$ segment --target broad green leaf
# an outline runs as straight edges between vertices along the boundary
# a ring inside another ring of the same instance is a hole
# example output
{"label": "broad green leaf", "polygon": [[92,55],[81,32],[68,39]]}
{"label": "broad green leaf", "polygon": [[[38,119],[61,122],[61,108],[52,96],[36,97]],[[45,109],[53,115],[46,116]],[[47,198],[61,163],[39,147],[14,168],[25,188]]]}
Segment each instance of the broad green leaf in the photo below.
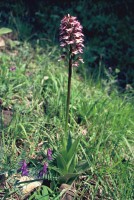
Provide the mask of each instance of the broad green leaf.
{"label": "broad green leaf", "polygon": [[74,155],[74,156],[71,161],[71,162],[68,163],[68,171],[69,173],[73,173],[76,167],[77,161],[77,155]]}
{"label": "broad green leaf", "polygon": [[3,28],[5,27],[1,28],[0,29],[0,35],[6,34],[12,32],[12,30],[8,28]]}
{"label": "broad green leaf", "polygon": [[64,155],[59,154],[56,159],[57,160],[57,164],[58,168],[62,171],[63,174],[67,172],[67,167],[66,162],[63,156]]}
{"label": "broad green leaf", "polygon": [[60,149],[60,153],[63,157],[66,162],[67,150],[63,148],[62,148]]}
{"label": "broad green leaf", "polygon": [[67,158],[69,162],[72,158],[77,152],[77,148],[79,144],[80,140],[79,136],[74,142],[71,147],[68,153],[67,154]]}
{"label": "broad green leaf", "polygon": [[72,145],[72,138],[70,132],[69,133],[67,143],[67,148],[66,146],[67,153],[69,151]]}

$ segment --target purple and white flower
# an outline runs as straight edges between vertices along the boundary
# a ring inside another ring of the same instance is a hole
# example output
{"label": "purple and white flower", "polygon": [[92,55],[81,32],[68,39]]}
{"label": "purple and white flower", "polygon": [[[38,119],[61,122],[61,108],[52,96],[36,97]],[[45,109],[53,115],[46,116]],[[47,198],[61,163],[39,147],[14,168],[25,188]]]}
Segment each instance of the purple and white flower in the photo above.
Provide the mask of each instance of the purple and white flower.
{"label": "purple and white flower", "polygon": [[76,17],[70,16],[68,13],[68,15],[64,17],[61,21],[60,28],[60,46],[64,48],[68,49],[68,46],[70,46],[70,52],[72,57],[75,57],[74,63],[72,63],[72,66],[78,66],[80,60],[83,64],[83,62],[82,58],[80,56],[76,58],[76,55],[82,54],[83,53],[84,43],[83,45],[84,40],[83,38],[84,36],[82,32],[83,27],[82,27],[80,23],[77,19]]}

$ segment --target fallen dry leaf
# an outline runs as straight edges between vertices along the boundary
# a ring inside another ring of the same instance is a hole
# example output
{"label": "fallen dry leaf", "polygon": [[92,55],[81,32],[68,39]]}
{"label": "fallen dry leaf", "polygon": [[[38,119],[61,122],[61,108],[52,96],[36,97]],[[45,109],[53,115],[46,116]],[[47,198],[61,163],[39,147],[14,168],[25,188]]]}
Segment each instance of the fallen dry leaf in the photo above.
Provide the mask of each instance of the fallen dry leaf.
{"label": "fallen dry leaf", "polygon": [[[31,181],[35,179],[34,178],[25,176],[22,176],[19,180],[19,185],[22,186],[22,190],[23,194],[27,194],[31,192],[36,188],[42,185],[42,181],[36,181],[29,183],[23,183],[23,182],[27,181]],[[22,182],[22,185],[21,183]]]}

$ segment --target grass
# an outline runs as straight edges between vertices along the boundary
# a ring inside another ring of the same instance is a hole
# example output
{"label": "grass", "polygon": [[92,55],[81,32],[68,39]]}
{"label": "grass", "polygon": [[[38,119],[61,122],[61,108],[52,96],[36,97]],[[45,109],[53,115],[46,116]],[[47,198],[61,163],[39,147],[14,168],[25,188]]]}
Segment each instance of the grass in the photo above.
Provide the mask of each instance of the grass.
{"label": "grass", "polygon": [[[6,180],[11,183],[3,187],[0,180],[0,193],[4,194],[1,198],[6,198],[6,195],[12,199],[15,199],[15,194],[21,199],[23,195],[18,190],[14,192],[15,189],[13,175],[17,173],[20,161],[25,158],[29,165],[30,173],[36,176],[43,162],[44,154],[48,148],[59,149],[61,135],[64,134],[65,120],[65,111],[67,88],[67,68],[63,62],[57,62],[60,55],[58,47],[51,45],[47,45],[44,49],[37,44],[33,50],[29,43],[23,43],[7,52],[0,52],[0,97],[2,104],[0,108],[1,115],[0,132],[0,173],[8,172],[8,176]],[[132,93],[127,92],[122,94],[117,91],[116,83],[113,80],[112,76],[107,77],[105,80],[96,74],[87,78],[82,76],[74,69],[72,82],[71,105],[71,117],[70,130],[75,140],[78,135],[82,135],[78,157],[79,160],[86,159],[89,165],[88,170],[81,176],[75,179],[75,188],[80,196],[76,199],[106,199],[129,200],[133,199],[133,193],[132,189],[133,181],[133,138],[134,122],[133,124],[134,115],[133,98]],[[61,194],[58,188],[59,186],[54,182],[55,187],[49,192],[49,199],[60,199]],[[16,66],[16,70],[10,71],[11,66]],[[32,195],[28,197],[30,200],[37,190]],[[33,199],[41,199],[36,197],[34,195]],[[82,69],[85,70],[83,64]]]}

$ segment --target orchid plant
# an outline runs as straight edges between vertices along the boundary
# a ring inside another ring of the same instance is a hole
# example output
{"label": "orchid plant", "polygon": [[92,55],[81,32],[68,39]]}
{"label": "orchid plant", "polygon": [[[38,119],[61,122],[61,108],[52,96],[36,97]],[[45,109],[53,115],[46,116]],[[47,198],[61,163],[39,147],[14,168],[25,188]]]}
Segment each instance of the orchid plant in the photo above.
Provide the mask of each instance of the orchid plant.
{"label": "orchid plant", "polygon": [[73,143],[73,139],[68,129],[68,125],[70,122],[70,118],[69,114],[70,106],[71,86],[72,71],[73,67],[78,67],[80,62],[84,63],[82,57],[80,56],[83,52],[83,47],[84,47],[83,43],[84,39],[83,38],[84,36],[82,32],[83,27],[81,25],[77,18],[68,14],[68,15],[64,17],[61,21],[60,28],[60,46],[66,50],[62,56],[61,55],[61,59],[66,59],[68,63],[68,84],[67,99],[66,108],[65,129],[65,134],[62,138],[62,142],[61,147],[60,147],[58,156],[56,157],[57,165],[57,169],[55,169],[60,175],[59,181],[62,182],[67,182],[78,175],[78,171],[81,172],[80,164],[83,168],[85,166],[78,163],[77,152],[80,141],[80,140],[79,136]]}

